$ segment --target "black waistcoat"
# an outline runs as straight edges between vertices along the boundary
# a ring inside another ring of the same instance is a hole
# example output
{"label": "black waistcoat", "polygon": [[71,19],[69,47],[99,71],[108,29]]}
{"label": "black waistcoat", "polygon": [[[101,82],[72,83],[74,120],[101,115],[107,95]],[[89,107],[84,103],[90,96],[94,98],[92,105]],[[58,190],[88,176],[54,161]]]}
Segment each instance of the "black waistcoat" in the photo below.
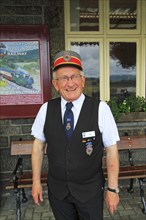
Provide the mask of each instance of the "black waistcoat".
{"label": "black waistcoat", "polygon": [[[102,170],[102,164],[103,148],[101,134],[98,127],[98,108],[99,102],[96,100],[89,97],[86,97],[81,110],[79,118],[72,137],[70,141],[67,140],[62,122],[61,111],[61,99],[59,98],[49,101],[48,104],[46,119],[44,128],[44,132],[46,140],[48,146],[47,150],[49,171],[48,178],[48,184],[51,191],[57,198],[62,199],[70,193],[78,200],[84,202],[93,197],[96,193],[101,192],[104,182]],[[89,131],[95,131],[95,138],[88,138],[84,139],[82,136],[82,132],[87,132]],[[93,151],[91,155],[89,156],[86,151],[88,143],[90,144]]]}

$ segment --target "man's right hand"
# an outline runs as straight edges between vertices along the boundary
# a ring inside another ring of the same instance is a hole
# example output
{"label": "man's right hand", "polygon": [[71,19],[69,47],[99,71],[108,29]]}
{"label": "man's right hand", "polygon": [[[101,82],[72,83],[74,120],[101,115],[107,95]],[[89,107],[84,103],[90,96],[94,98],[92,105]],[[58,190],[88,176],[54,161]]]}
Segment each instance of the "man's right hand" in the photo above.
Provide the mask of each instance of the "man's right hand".
{"label": "man's right hand", "polygon": [[38,205],[40,205],[40,202],[43,202],[43,196],[42,187],[41,183],[33,183],[32,188],[32,196],[34,200],[34,202]]}

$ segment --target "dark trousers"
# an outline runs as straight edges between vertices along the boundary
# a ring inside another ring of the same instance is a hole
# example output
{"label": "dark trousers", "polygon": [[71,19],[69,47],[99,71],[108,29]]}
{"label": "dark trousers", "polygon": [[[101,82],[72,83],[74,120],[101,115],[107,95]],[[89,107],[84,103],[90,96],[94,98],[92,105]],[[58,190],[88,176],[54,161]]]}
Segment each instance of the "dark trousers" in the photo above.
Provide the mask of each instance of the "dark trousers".
{"label": "dark trousers", "polygon": [[71,195],[69,195],[62,200],[57,199],[51,192],[48,193],[49,197],[49,201],[56,220],[103,220],[103,190],[101,193],[95,196],[87,202],[83,203],[80,202]]}

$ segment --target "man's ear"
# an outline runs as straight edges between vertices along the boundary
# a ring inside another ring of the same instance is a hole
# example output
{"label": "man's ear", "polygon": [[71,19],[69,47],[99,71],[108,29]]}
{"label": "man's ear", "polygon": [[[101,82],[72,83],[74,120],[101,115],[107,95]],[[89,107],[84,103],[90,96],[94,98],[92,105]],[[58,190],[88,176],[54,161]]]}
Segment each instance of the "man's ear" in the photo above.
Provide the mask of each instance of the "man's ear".
{"label": "man's ear", "polygon": [[57,92],[59,91],[58,85],[56,81],[57,80],[52,80],[52,83],[54,87]]}

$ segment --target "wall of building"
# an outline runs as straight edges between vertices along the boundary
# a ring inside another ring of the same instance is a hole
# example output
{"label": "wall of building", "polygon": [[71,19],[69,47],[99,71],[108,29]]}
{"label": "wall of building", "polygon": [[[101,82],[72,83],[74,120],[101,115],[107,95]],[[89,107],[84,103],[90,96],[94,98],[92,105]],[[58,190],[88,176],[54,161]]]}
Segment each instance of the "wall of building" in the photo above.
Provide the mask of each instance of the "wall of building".
{"label": "wall of building", "polygon": [[[64,32],[64,7],[63,0],[4,0],[0,0],[0,25],[11,25],[35,24],[33,25],[40,24],[47,24],[49,28],[50,34],[50,52],[51,66],[52,64],[53,56],[59,51],[64,49],[65,45]],[[32,136],[30,135],[31,129],[32,124],[34,120],[34,117],[29,119],[22,119],[4,120],[0,120],[0,179],[3,180],[8,178],[15,165],[16,157],[10,157],[10,145],[11,141],[15,141],[21,138],[24,140],[31,140]],[[118,123],[118,127],[119,129],[120,135],[123,135],[126,131],[129,135],[146,134],[146,122],[137,122],[135,123]],[[31,165],[30,158],[25,157],[25,169],[30,169]],[[57,96],[52,89],[53,97]],[[44,169],[46,166],[46,160],[44,163]]]}

